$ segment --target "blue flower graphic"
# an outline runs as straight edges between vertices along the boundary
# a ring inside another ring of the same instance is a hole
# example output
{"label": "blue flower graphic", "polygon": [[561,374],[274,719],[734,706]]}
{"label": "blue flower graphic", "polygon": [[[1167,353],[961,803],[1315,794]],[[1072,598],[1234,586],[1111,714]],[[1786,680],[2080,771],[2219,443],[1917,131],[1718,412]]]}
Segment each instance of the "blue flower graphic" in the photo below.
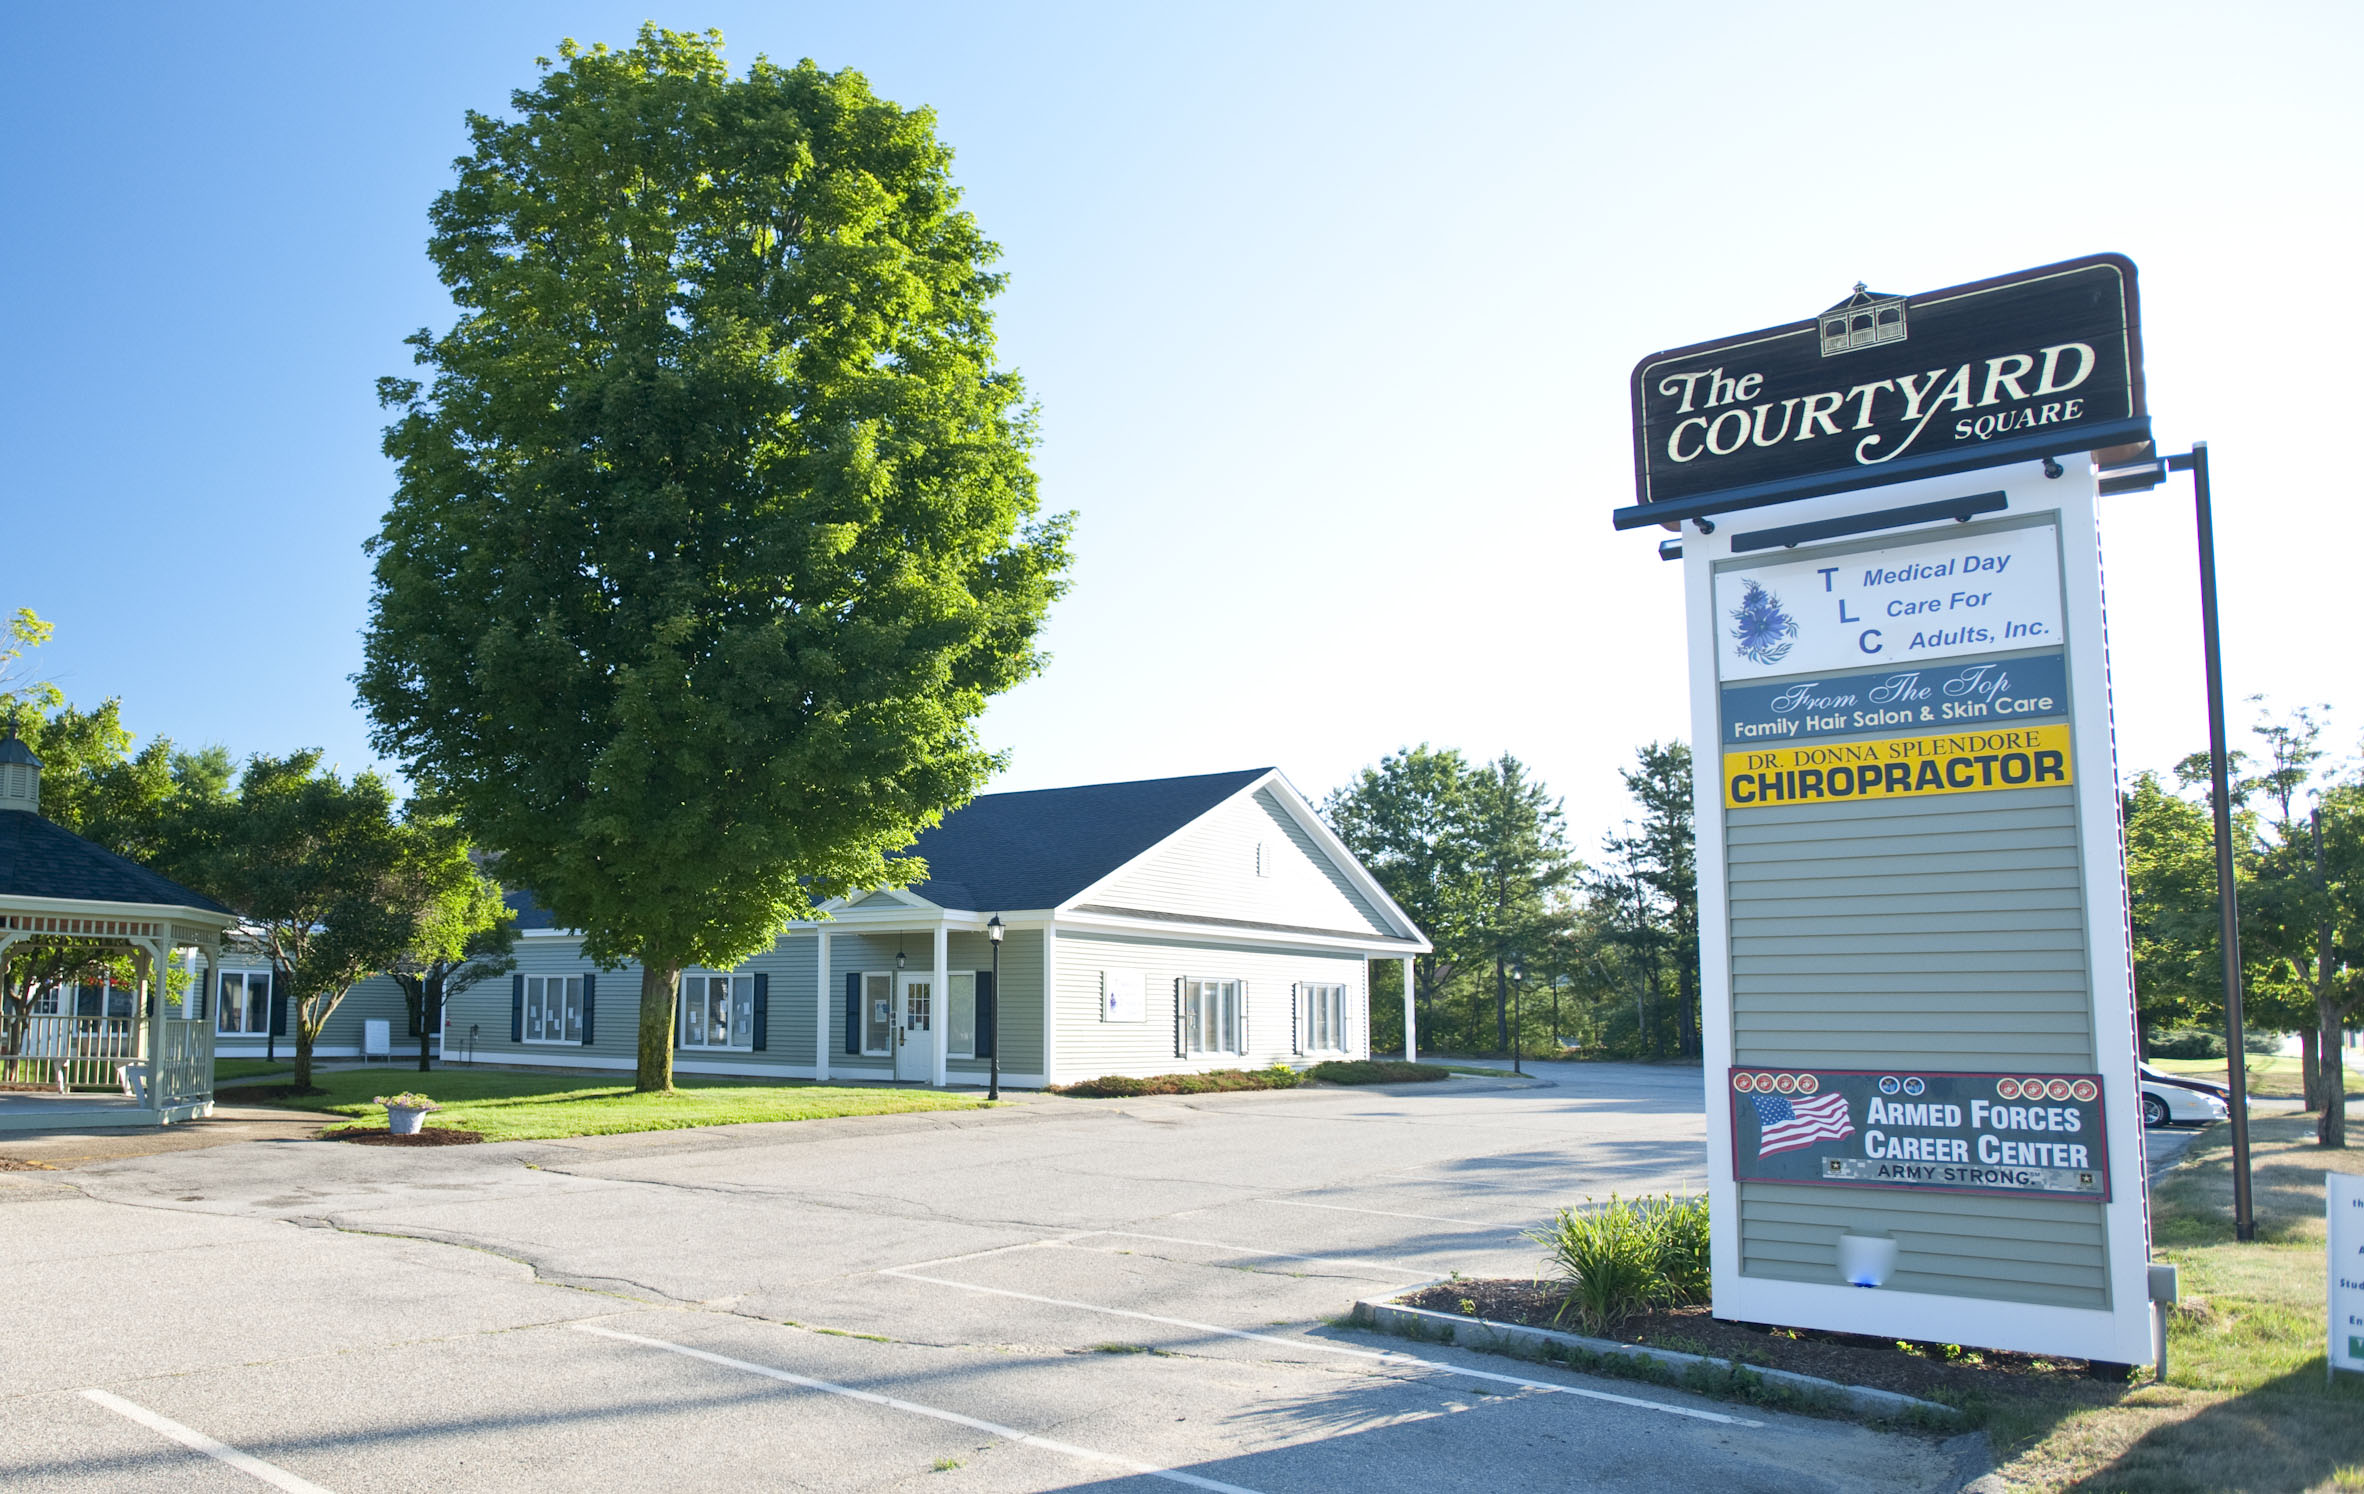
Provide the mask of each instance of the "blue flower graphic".
{"label": "blue flower graphic", "polygon": [[1738,652],[1743,658],[1760,665],[1774,664],[1784,658],[1793,646],[1798,632],[1797,622],[1781,608],[1779,597],[1754,580],[1744,582],[1742,605],[1732,613],[1735,625],[1731,633]]}

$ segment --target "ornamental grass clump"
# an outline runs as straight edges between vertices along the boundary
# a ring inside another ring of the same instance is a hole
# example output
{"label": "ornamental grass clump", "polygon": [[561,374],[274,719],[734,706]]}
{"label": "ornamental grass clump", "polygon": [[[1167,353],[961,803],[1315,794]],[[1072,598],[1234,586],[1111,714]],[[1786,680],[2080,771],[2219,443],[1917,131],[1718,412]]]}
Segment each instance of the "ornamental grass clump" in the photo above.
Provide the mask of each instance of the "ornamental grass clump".
{"label": "ornamental grass clump", "polygon": [[1705,1198],[1622,1200],[1613,1194],[1605,1206],[1589,1211],[1561,1209],[1551,1227],[1527,1235],[1546,1248],[1549,1269],[1567,1285],[1565,1297],[1553,1320],[1562,1322],[1572,1313],[1587,1333],[1613,1332],[1626,1318],[1653,1307],[1689,1305],[1706,1300],[1709,1288],[1708,1216]]}

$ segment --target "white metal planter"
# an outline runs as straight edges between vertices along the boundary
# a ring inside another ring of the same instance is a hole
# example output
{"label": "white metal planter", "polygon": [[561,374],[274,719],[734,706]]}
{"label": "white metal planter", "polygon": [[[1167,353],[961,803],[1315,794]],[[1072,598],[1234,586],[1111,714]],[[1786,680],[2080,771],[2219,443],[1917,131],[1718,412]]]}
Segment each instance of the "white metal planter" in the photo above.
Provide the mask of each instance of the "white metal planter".
{"label": "white metal planter", "polygon": [[387,1110],[389,1129],[393,1135],[418,1135],[429,1110],[400,1106],[388,1106]]}

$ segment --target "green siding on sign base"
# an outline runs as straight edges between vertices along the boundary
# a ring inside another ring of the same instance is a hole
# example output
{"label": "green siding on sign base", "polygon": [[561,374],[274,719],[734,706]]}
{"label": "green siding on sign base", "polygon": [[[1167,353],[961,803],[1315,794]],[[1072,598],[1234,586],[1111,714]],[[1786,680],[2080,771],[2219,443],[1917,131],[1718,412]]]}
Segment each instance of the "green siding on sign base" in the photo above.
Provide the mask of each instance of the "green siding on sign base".
{"label": "green siding on sign base", "polygon": [[[1734,1064],[1740,1066],[2051,1073],[2092,1072],[2096,1052],[2072,788],[2044,788],[1945,798],[1725,810]],[[2109,1307],[2102,1206],[2091,1201],[1741,1182],[1742,1273],[1818,1284],[1837,1281],[1836,1244],[1840,1233],[1892,1235],[1901,1248],[1889,1289],[2077,1308]]]}

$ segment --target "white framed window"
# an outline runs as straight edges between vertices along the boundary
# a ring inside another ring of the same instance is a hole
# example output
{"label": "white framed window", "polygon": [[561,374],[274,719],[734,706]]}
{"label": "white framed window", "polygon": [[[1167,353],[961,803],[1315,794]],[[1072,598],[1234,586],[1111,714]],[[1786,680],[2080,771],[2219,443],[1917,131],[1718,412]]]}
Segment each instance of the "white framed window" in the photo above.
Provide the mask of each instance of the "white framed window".
{"label": "white framed window", "polygon": [[217,999],[217,1033],[238,1035],[263,1035],[268,1031],[270,973],[258,971],[241,972],[231,971],[220,975]]}
{"label": "white framed window", "polygon": [[1299,1015],[1302,1049],[1309,1053],[1346,1052],[1350,1046],[1347,1019],[1346,985],[1334,983],[1304,983],[1299,986]]}
{"label": "white framed window", "polygon": [[882,1056],[891,1053],[894,1031],[893,975],[889,972],[864,972],[862,979],[863,1002],[862,1051],[863,1055]]}
{"label": "white framed window", "polygon": [[522,1040],[529,1043],[582,1044],[583,976],[570,976],[527,976],[523,978],[523,1021]]}
{"label": "white framed window", "polygon": [[754,1032],[754,978],[749,975],[686,974],[683,979],[682,1047],[743,1050],[752,1048]]}
{"label": "white framed window", "polygon": [[947,1056],[969,1058],[977,1057],[977,1035],[978,1019],[975,972],[958,971],[950,973],[948,1047]]}
{"label": "white framed window", "polygon": [[1181,1019],[1184,1054],[1241,1054],[1245,1052],[1244,983],[1238,980],[1194,979],[1184,981]]}

